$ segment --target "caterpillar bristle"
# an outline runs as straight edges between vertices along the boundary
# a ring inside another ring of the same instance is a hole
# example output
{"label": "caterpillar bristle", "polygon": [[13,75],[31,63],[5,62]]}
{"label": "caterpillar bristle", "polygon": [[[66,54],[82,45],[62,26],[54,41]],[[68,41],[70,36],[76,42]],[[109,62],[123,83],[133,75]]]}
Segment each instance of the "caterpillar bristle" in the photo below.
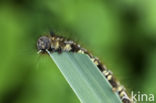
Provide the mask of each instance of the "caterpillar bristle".
{"label": "caterpillar bristle", "polygon": [[125,88],[121,85],[120,84],[114,77],[111,71],[108,70],[105,65],[103,65],[101,61],[100,62],[99,58],[95,57],[89,52],[88,51],[87,49],[81,47],[80,45],[73,41],[65,38],[64,37],[55,35],[53,32],[50,32],[50,35],[46,36],[41,36],[38,40],[37,44],[37,48],[39,52],[39,53],[52,52],[50,53],[57,52],[60,54],[65,51],[68,52],[74,52],[88,55],[90,58],[90,59],[97,67],[106,78],[112,87],[112,90],[115,92],[117,92],[120,98],[123,103],[132,103],[126,92]]}

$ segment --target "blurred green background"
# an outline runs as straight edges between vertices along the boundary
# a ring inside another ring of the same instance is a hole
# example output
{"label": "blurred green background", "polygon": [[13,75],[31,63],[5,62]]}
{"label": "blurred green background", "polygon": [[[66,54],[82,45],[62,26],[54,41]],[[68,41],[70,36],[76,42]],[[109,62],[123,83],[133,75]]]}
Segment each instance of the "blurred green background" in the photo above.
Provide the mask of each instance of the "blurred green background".
{"label": "blurred green background", "polygon": [[0,3],[0,72],[0,103],[79,103],[79,101],[67,83],[54,63],[48,55],[37,55],[36,46],[36,42],[39,36],[43,35],[50,31],[54,31],[57,35],[63,35],[68,38],[71,38],[79,43],[101,59],[120,81],[128,89],[129,93],[132,91],[140,91],[144,93],[156,94],[156,52],[156,0],[81,0],[1,0]]}

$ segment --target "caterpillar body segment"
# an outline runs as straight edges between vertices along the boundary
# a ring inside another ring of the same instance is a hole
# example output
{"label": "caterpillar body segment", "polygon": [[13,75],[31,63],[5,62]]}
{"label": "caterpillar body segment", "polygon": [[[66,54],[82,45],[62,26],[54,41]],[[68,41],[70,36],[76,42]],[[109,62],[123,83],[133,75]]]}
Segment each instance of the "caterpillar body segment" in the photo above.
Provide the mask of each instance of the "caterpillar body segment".
{"label": "caterpillar body segment", "polygon": [[128,96],[125,89],[122,85],[120,85],[119,81],[116,80],[111,71],[108,70],[105,65],[103,65],[101,61],[96,57],[91,54],[87,49],[81,47],[80,45],[73,41],[68,39],[63,38],[65,37],[55,35],[54,33],[49,34],[51,35],[42,36],[38,39],[37,44],[37,48],[39,52],[37,53],[43,53],[52,52],[50,53],[56,52],[60,53],[65,52],[73,52],[77,53],[86,54],[90,57],[91,61],[96,65],[101,72],[106,78],[112,87],[113,92],[117,92],[120,98],[123,103],[132,103],[131,99]]}

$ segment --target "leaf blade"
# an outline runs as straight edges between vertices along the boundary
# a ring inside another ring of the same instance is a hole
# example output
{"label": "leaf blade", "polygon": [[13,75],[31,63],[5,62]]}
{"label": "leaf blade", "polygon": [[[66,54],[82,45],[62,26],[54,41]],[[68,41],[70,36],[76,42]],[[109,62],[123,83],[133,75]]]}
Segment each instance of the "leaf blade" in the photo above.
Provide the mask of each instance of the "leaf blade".
{"label": "leaf blade", "polygon": [[92,62],[88,56],[84,54],[72,53],[65,52],[61,54],[55,53],[50,53],[49,51],[49,54],[56,64],[67,81],[75,93],[78,97],[81,102],[82,103],[121,103],[121,101],[117,93],[113,93],[112,90],[111,86],[106,79],[98,69],[94,63],[92,63]]}

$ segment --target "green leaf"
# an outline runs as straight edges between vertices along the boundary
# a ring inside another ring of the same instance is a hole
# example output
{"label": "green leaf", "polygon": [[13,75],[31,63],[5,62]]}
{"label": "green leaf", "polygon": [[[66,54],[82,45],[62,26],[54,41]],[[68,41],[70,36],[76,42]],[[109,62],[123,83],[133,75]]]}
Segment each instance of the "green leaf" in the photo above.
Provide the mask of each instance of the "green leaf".
{"label": "green leaf", "polygon": [[84,54],[74,53],[64,52],[60,54],[56,53],[50,53],[49,51],[49,54],[56,64],[71,87],[81,102],[82,103],[121,103],[121,101],[118,95],[112,91],[112,87],[103,75],[98,69],[94,63],[90,60],[89,56],[88,56]]}

